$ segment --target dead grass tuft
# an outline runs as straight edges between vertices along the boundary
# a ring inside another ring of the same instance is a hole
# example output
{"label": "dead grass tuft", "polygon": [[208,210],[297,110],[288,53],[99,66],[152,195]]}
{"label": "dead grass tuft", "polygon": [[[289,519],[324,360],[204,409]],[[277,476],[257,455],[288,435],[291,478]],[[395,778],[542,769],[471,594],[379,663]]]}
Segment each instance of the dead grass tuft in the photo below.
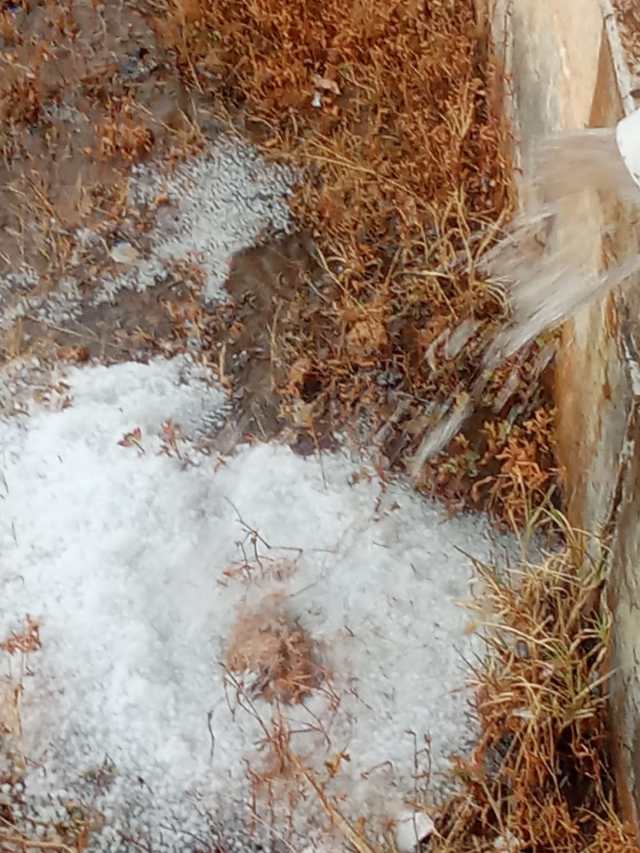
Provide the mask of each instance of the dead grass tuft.
{"label": "dead grass tuft", "polygon": [[460,434],[453,439],[446,453],[427,461],[423,471],[421,485],[424,490],[438,495],[451,510],[459,510],[468,506],[470,495],[472,504],[486,506],[500,523],[509,529],[525,529],[536,514],[550,526],[553,518],[538,510],[549,503],[557,486],[558,474],[555,467],[554,409],[542,406],[523,422],[510,425],[494,418],[478,424],[479,432],[473,445],[465,434]]}
{"label": "dead grass tuft", "polygon": [[25,618],[24,630],[20,631],[14,631],[4,640],[0,644],[0,650],[14,656],[18,651],[24,654],[34,652],[40,650],[41,646],[40,633],[40,627],[38,621],[28,615]]}
{"label": "dead grass tuft", "polygon": [[[640,11],[633,0],[614,0],[613,5],[618,17],[621,39],[637,77],[640,70]],[[633,95],[637,98],[640,93],[640,80],[637,80]]]}
{"label": "dead grass tuft", "polygon": [[36,76],[31,73],[22,73],[0,91],[0,116],[2,120],[10,125],[14,124],[23,125],[36,125],[41,113],[43,96]]}
{"label": "dead grass tuft", "polygon": [[25,685],[34,673],[34,662],[31,656],[42,649],[39,622],[26,614],[23,627],[10,633],[0,644],[0,663],[3,669],[0,678],[0,780],[2,791],[0,798],[0,850],[4,853],[25,853],[42,850],[58,853],[80,853],[88,848],[91,835],[98,827],[99,821],[78,804],[70,800],[66,805],[66,817],[61,821],[51,822],[32,818],[29,813],[29,800],[25,778],[31,763],[24,750],[23,737],[22,710]]}
{"label": "dead grass tuft", "polygon": [[547,558],[540,567],[526,568],[507,579],[483,564],[477,567],[485,592],[481,607],[489,607],[495,616],[486,625],[486,655],[475,671],[476,709],[483,733],[470,759],[458,761],[457,774],[462,790],[447,806],[438,824],[439,835],[433,849],[442,853],[493,850],[499,838],[508,850],[597,852],[636,851],[631,835],[616,816],[608,746],[607,717],[607,656],[611,617],[601,593],[604,579],[600,566],[586,565],[578,572],[569,552]]}
{"label": "dead grass tuft", "polygon": [[0,642],[0,662],[4,670],[0,675],[0,743],[2,747],[0,770],[0,778],[7,762],[20,773],[24,772],[26,765],[22,744],[21,702],[24,689],[24,674],[29,671],[29,656],[41,649],[40,630],[39,622],[26,614],[23,627],[13,631]]}
{"label": "dead grass tuft", "polygon": [[270,702],[277,702],[289,705],[301,703],[322,680],[322,672],[316,660],[313,641],[304,629],[287,614],[280,599],[276,596],[271,596],[264,600],[259,609],[240,612],[232,632],[226,657],[229,670],[237,675],[251,676],[252,684],[249,692],[252,697],[260,696]]}
{"label": "dead grass tuft", "polygon": [[8,47],[14,46],[20,42],[20,35],[16,26],[14,18],[9,11],[1,7],[0,8],[0,37]]}
{"label": "dead grass tuft", "polygon": [[[394,4],[255,0],[172,0],[156,28],[189,83],[219,100],[270,153],[305,170],[291,205],[301,229],[314,235],[319,273],[313,287],[278,308],[278,328],[272,348],[290,377],[279,385],[284,412],[298,427],[317,431],[358,421],[370,438],[386,428],[382,450],[391,463],[403,464],[414,452],[437,407],[473,383],[479,360],[478,335],[457,353],[441,346],[434,364],[433,345],[470,317],[485,336],[504,315],[504,307],[495,289],[478,273],[478,263],[514,208],[508,134],[501,110],[502,72],[494,58],[485,20],[475,14],[472,0],[400,0]],[[505,520],[525,516],[524,504],[539,505],[541,492],[537,484],[523,496],[520,482],[507,476],[492,488],[497,472],[476,446],[479,439],[472,431],[467,437],[476,454],[473,466],[464,472],[457,497],[464,506],[475,506],[488,495],[495,514]],[[491,438],[506,467],[520,465],[523,442],[510,440],[510,425],[531,422],[525,433],[537,430],[531,415],[541,407],[551,413],[544,391],[532,393],[533,363],[541,345],[534,344],[500,410],[486,417],[498,425]],[[543,426],[535,441],[527,441],[527,463],[542,470],[554,454]],[[490,410],[503,389],[491,382],[480,404]],[[441,465],[437,487],[445,493],[450,480]],[[302,362],[312,382],[298,381]],[[310,417],[295,419],[302,402]],[[472,490],[480,480],[489,484],[488,489]]]}

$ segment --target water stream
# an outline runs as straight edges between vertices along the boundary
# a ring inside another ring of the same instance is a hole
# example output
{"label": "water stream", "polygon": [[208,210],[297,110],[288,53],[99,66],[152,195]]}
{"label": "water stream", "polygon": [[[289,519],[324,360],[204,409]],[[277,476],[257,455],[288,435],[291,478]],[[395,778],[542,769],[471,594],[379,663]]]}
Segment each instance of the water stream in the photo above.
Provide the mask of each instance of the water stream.
{"label": "water stream", "polygon": [[[444,449],[475,409],[494,371],[515,354],[525,351],[532,341],[549,332],[612,289],[627,283],[640,271],[640,254],[626,257],[603,269],[601,259],[593,254],[602,250],[600,245],[591,245],[581,224],[591,205],[600,205],[601,193],[610,194],[621,204],[640,208],[640,188],[633,182],[618,152],[614,129],[587,129],[560,134],[542,142],[533,156],[532,178],[523,184],[523,196],[529,200],[526,208],[512,223],[508,231],[479,262],[476,272],[502,291],[507,312],[498,330],[485,331],[481,346],[483,353],[475,380],[466,388],[460,388],[443,404],[425,433],[410,466],[413,476],[417,478],[426,461]],[[473,337],[476,343],[480,324],[468,317],[450,333],[445,348],[446,357],[454,358]],[[548,342],[538,353],[532,372],[534,382],[554,357],[555,345]],[[603,221],[604,234],[613,233],[614,221]]]}

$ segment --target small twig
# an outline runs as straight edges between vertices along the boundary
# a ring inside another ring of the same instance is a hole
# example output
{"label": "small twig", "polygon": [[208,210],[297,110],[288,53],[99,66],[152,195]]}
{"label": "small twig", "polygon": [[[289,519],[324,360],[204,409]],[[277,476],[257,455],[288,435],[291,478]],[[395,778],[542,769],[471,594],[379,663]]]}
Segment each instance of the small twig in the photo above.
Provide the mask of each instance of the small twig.
{"label": "small twig", "polygon": [[212,721],[213,711],[209,710],[207,714],[207,723],[209,734],[211,739],[210,756],[210,763],[212,763],[214,758],[215,746],[216,742],[216,738],[212,728]]}
{"label": "small twig", "polygon": [[322,788],[318,783],[311,772],[304,766],[298,756],[292,755],[292,762],[308,783],[317,796],[326,812],[332,819],[344,836],[354,847],[358,853],[378,853],[375,849],[369,845],[367,841],[355,831],[351,825],[336,807],[332,804]]}

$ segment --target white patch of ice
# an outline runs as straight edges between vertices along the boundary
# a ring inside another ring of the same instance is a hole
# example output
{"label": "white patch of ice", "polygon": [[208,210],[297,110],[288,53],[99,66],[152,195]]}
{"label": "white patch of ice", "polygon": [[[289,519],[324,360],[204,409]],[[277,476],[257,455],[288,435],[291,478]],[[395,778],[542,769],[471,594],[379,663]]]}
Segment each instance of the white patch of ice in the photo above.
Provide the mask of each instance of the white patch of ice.
{"label": "white patch of ice", "polygon": [[59,280],[54,290],[48,291],[43,288],[36,270],[27,264],[17,271],[0,278],[0,329],[8,328],[17,320],[25,317],[54,324],[63,324],[71,320],[77,319],[81,312],[81,296],[78,284],[73,278],[66,277]]}
{"label": "white patch of ice", "polygon": [[[29,798],[56,815],[68,798],[89,802],[102,811],[108,821],[93,850],[129,850],[118,832],[127,832],[157,850],[193,849],[209,829],[204,812],[229,829],[243,825],[250,803],[245,761],[260,767],[258,747],[264,733],[254,715],[238,706],[234,691],[226,695],[221,662],[237,613],[275,592],[283,593],[289,610],[317,643],[322,661],[332,675],[332,697],[319,690],[306,706],[285,711],[297,733],[292,745],[315,772],[326,773],[324,762],[348,753],[327,789],[350,819],[364,814],[373,830],[381,832],[383,819],[402,815],[403,800],[415,798],[414,758],[431,736],[434,771],[444,768],[449,752],[463,747],[471,732],[466,710],[463,657],[473,654],[474,642],[465,630],[467,616],[457,603],[469,594],[470,566],[459,549],[485,559],[491,550],[485,526],[478,518],[444,519],[438,510],[399,487],[382,488],[378,480],[341,455],[304,460],[281,446],[247,446],[221,466],[202,456],[187,464],[188,446],[177,459],[160,453],[162,425],[168,418],[192,434],[212,410],[223,407],[223,394],[190,377],[182,385],[186,360],[70,369],[65,378],[73,404],[58,411],[33,403],[30,416],[0,422],[0,637],[16,627],[27,612],[40,621],[43,649],[31,656],[22,701],[24,749],[33,762],[28,781]],[[301,839],[321,838],[322,809],[309,791],[295,812],[293,848],[302,849]],[[239,558],[239,540],[251,559],[254,546],[237,513],[272,547],[257,542],[263,565],[250,582],[224,572]],[[278,580],[268,572],[272,558],[290,561],[291,571]],[[257,697],[255,709],[268,722],[273,708]],[[275,805],[282,831],[286,800]]]}
{"label": "white patch of ice", "polygon": [[130,186],[130,204],[138,208],[154,203],[159,196],[165,196],[169,202],[159,208],[156,224],[150,236],[151,254],[132,270],[120,276],[106,279],[101,284],[98,299],[108,300],[123,288],[145,289],[165,277],[171,262],[189,259],[198,264],[206,276],[205,297],[211,300],[217,297],[228,275],[230,260],[235,253],[256,243],[264,230],[284,231],[292,224],[287,202],[293,182],[293,172],[284,166],[269,163],[252,147],[236,138],[222,137],[210,150],[181,164],[168,176],[153,165],[136,167]]}
{"label": "white patch of ice", "polygon": [[79,312],[80,294],[76,282],[67,278],[61,279],[54,292],[48,292],[43,289],[36,270],[27,264],[25,264],[14,271],[0,278],[0,329],[9,327],[17,320],[26,316],[58,323],[75,318]]}
{"label": "white patch of ice", "polygon": [[[113,301],[121,290],[142,291],[166,280],[173,262],[186,260],[196,263],[205,274],[205,298],[212,300],[218,297],[228,274],[230,262],[234,254],[255,244],[265,231],[282,232],[290,228],[291,220],[287,199],[291,192],[294,178],[292,170],[284,166],[267,162],[253,147],[236,138],[221,137],[203,153],[180,164],[170,174],[155,162],[134,168],[130,184],[129,204],[133,210],[153,205],[160,195],[167,199],[158,209],[155,224],[148,236],[149,248],[145,255],[136,258],[137,248],[130,245],[126,259],[129,268],[106,276],[96,284],[92,304],[97,305]],[[26,265],[19,271],[0,278],[0,328],[8,328],[17,318],[27,315],[58,325],[77,318],[81,310],[82,299],[78,284],[72,276],[63,279],[52,292],[43,292],[36,270]],[[85,228],[78,228],[75,235],[79,247],[85,249],[104,244],[101,236]],[[124,262],[117,244],[109,251],[118,263]]]}

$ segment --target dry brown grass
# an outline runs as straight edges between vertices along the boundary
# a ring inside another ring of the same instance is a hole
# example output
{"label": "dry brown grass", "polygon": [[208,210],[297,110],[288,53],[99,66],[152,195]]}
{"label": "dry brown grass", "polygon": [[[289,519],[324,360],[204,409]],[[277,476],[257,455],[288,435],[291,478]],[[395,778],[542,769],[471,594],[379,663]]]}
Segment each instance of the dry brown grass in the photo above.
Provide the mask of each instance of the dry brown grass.
{"label": "dry brown grass", "polygon": [[96,126],[97,147],[95,153],[98,158],[106,161],[120,160],[128,164],[136,163],[149,155],[154,147],[154,134],[150,127],[145,125],[145,117],[130,95],[113,98],[104,92],[104,117]]}
{"label": "dry brown grass", "polygon": [[28,124],[34,124],[38,120],[42,106],[42,94],[39,88],[37,78],[30,74],[21,74],[12,82],[5,86],[0,94],[0,115],[4,123]]}
{"label": "dry brown grass", "polygon": [[497,836],[513,839],[514,850],[557,851],[628,851],[637,850],[615,813],[613,785],[608,755],[607,708],[607,656],[611,618],[601,593],[605,581],[600,567],[587,564],[578,571],[569,551],[546,559],[541,566],[503,577],[487,566],[477,566],[484,589],[482,608],[488,606],[495,615],[486,626],[486,656],[475,671],[476,709],[483,733],[470,759],[459,762],[457,774],[463,789],[448,805],[438,825],[440,836],[434,850],[460,853],[489,849]]}
{"label": "dry brown grass", "polygon": [[620,26],[620,32],[623,44],[636,74],[636,88],[633,95],[637,98],[640,93],[640,80],[637,76],[640,69],[640,10],[634,0],[614,0],[613,5],[617,13]]}
{"label": "dry brown grass", "polygon": [[226,657],[229,670],[237,675],[246,675],[253,681],[249,692],[251,696],[260,696],[270,702],[279,702],[289,705],[302,703],[322,680],[322,671],[316,660],[313,641],[306,631],[288,616],[279,596],[269,596],[257,610],[243,609],[239,614],[231,634]]}
{"label": "dry brown grass", "polygon": [[[430,410],[473,382],[478,363],[478,336],[453,358],[444,354],[447,334],[466,318],[473,317],[484,335],[505,313],[500,296],[476,271],[480,259],[514,208],[508,134],[501,112],[502,79],[488,40],[486,21],[476,17],[471,0],[404,0],[388,3],[292,0],[286,4],[267,0],[171,0],[156,26],[189,83],[217,99],[269,152],[306,170],[291,205],[299,225],[315,237],[322,285],[294,299],[279,313],[277,357],[291,373],[280,388],[285,412],[294,421],[301,399],[316,423],[336,427],[359,422],[370,438],[392,419],[383,449],[393,464],[410,458],[430,420]],[[480,428],[467,434],[475,456],[450,491],[445,452],[425,472],[421,486],[452,492],[452,503],[473,507],[488,501],[499,519],[524,518],[525,504],[540,505],[539,482],[523,497],[520,474],[533,467],[547,471],[554,466],[547,428],[526,445],[526,466],[520,466],[524,444],[508,435],[507,420],[513,409],[518,410],[516,424],[528,434],[537,429],[531,417],[540,408],[552,417],[545,392],[531,394],[532,365],[540,346],[535,343],[519,367],[519,380],[497,413],[490,412],[502,387],[501,375],[489,383],[477,408],[491,424],[492,457],[484,458]],[[495,482],[494,450],[517,475]],[[428,353],[437,340],[441,345],[436,366]]]}

